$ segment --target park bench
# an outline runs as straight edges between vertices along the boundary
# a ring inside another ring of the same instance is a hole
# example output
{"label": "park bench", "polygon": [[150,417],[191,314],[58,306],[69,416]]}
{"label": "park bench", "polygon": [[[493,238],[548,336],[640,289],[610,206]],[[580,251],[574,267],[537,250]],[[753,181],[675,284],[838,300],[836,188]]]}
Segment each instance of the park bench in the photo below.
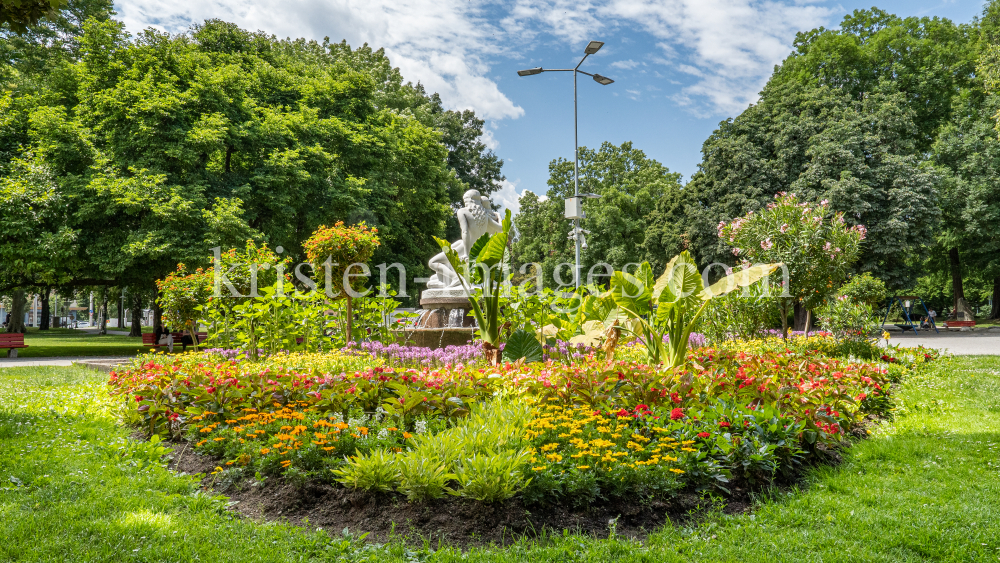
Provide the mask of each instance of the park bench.
{"label": "park bench", "polygon": [[[155,348],[162,347],[166,347],[166,344],[158,344],[155,339],[156,337],[155,333],[143,333],[142,338],[143,346]],[[180,346],[182,339],[187,333],[183,332],[172,332],[175,346]],[[203,341],[207,337],[207,333],[203,332],[196,333],[196,335],[199,343]]]}
{"label": "park bench", "polygon": [[950,328],[971,327],[975,326],[975,321],[967,320],[950,320],[943,323],[946,328]]}
{"label": "park bench", "polygon": [[0,333],[0,349],[7,349],[7,357],[12,358],[17,358],[17,349],[29,347],[24,343],[24,335],[21,333]]}

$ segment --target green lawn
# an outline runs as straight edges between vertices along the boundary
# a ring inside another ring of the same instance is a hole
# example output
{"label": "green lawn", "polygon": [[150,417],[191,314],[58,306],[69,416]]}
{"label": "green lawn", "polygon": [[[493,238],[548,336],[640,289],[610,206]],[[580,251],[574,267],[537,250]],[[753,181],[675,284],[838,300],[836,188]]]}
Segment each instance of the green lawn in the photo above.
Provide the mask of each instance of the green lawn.
{"label": "green lawn", "polygon": [[40,331],[36,328],[29,328],[25,336],[25,343],[29,346],[18,350],[18,357],[55,357],[78,356],[122,356],[135,355],[139,349],[149,350],[143,348],[141,338],[116,335],[98,335],[92,332],[67,328],[50,329],[46,331]]}
{"label": "green lawn", "polygon": [[339,530],[332,535],[282,524],[245,521],[226,513],[224,500],[199,493],[189,477],[175,476],[151,462],[149,447],[127,440],[128,430],[114,425],[104,393],[102,376],[76,368],[13,368],[0,370],[0,538],[0,561],[132,561],[155,562],[196,561],[735,561],[996,561],[1000,556],[1000,357],[966,357],[941,362],[934,370],[904,385],[902,416],[847,452],[843,464],[811,472],[801,490],[787,491],[763,500],[750,515],[712,515],[692,527],[666,527],[641,543],[617,539],[591,539],[568,534],[506,547],[461,551],[446,547],[360,546],[343,539]]}

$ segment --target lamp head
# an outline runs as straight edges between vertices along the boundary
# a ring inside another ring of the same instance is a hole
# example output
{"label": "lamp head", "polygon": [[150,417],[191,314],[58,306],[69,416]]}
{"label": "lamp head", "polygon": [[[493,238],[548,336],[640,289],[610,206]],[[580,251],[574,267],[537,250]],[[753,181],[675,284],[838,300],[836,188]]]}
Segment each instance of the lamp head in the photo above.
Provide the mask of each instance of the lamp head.
{"label": "lamp head", "polygon": [[542,67],[535,67],[535,68],[520,70],[516,72],[520,76],[527,76],[539,74],[543,71]]}
{"label": "lamp head", "polygon": [[605,42],[595,41],[590,41],[585,50],[585,54],[589,55],[597,53],[603,46]]}
{"label": "lamp head", "polygon": [[593,79],[602,85],[607,85],[611,84],[615,81],[599,74],[594,74]]}

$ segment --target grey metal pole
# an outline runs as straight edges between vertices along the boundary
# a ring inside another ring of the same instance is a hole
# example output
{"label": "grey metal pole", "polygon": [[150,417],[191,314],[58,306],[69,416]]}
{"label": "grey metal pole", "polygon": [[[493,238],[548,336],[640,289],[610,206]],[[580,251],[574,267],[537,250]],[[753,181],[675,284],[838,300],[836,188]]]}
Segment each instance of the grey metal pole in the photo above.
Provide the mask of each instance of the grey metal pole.
{"label": "grey metal pole", "polygon": [[[573,76],[574,78],[574,196],[579,197],[579,182],[578,159],[579,155],[578,140],[578,118],[577,95],[577,70],[575,67]],[[578,229],[579,228],[580,219],[574,219],[574,228],[576,233],[575,240],[575,261],[574,278],[576,290],[580,288],[581,248],[581,243]]]}

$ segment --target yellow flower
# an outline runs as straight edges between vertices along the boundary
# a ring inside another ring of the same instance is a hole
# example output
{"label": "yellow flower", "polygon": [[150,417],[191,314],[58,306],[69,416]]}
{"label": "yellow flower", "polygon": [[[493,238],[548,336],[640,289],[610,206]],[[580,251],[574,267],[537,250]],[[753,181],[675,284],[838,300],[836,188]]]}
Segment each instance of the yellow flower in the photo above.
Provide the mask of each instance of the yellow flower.
{"label": "yellow flower", "polygon": [[545,466],[538,466],[531,468],[535,471],[541,471],[545,469]]}
{"label": "yellow flower", "polygon": [[582,466],[577,466],[577,469],[584,470],[588,469],[591,467],[586,465],[580,465]]}
{"label": "yellow flower", "polygon": [[559,444],[557,443],[550,443],[545,445],[540,448],[541,451],[546,452],[551,451],[557,448],[558,448]]}
{"label": "yellow flower", "polygon": [[670,471],[678,474],[682,474],[685,473],[684,471],[679,469],[673,468],[671,468]]}

